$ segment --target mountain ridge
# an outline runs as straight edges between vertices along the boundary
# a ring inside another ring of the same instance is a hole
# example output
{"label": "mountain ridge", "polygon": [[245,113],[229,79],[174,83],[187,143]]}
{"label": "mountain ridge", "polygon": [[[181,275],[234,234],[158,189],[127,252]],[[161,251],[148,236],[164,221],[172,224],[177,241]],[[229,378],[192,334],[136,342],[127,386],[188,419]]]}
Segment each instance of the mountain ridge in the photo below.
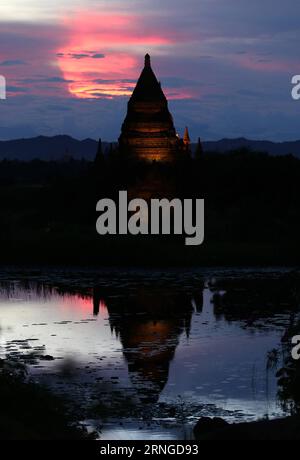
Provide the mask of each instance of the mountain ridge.
{"label": "mountain ridge", "polygon": [[[0,159],[28,161],[38,159],[48,161],[57,161],[66,159],[71,157],[78,160],[83,159],[90,161],[94,159],[97,151],[98,142],[90,138],[79,140],[67,135],[45,136],[40,135],[32,138],[24,138],[12,140],[0,141]],[[205,152],[213,152],[224,153],[235,150],[247,148],[255,152],[264,152],[275,156],[292,154],[300,159],[300,140],[277,142],[265,140],[252,140],[241,137],[239,138],[224,138],[217,141],[211,141],[203,142],[203,147]],[[103,142],[103,152],[108,151],[110,144],[109,142]],[[192,149],[195,150],[196,144],[192,144]]]}

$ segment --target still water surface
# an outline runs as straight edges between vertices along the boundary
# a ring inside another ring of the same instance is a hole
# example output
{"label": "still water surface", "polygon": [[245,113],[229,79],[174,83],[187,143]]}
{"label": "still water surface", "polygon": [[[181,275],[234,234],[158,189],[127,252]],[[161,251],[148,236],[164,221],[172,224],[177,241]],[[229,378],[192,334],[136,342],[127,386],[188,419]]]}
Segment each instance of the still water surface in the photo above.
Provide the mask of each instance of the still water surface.
{"label": "still water surface", "polygon": [[0,279],[0,356],[18,357],[27,364],[30,374],[38,381],[48,385],[56,392],[70,398],[71,404],[81,410],[88,426],[98,429],[102,439],[191,439],[193,425],[200,416],[220,416],[231,422],[239,420],[254,420],[265,416],[274,417],[283,415],[277,396],[275,372],[267,369],[268,352],[279,346],[294,307],[290,293],[285,291],[288,272],[271,270],[262,272],[218,270],[170,271],[113,271],[108,272],[68,271],[62,269],[18,272],[2,271]]}

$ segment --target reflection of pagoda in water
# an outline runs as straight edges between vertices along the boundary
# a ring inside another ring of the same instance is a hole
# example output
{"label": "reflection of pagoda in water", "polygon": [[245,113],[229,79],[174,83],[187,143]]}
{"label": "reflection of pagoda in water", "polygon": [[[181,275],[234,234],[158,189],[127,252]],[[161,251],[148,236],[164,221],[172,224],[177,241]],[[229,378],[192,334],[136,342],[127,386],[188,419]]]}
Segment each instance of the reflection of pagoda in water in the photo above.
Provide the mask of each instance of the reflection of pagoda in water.
{"label": "reflection of pagoda in water", "polygon": [[168,102],[158,81],[151,67],[150,55],[145,55],[145,66],[130,99],[128,103],[128,112],[122,127],[122,131],[119,141],[119,145],[121,152],[125,152],[143,160],[152,161],[161,161],[172,162],[178,153],[185,151],[189,151],[190,144],[190,140],[187,129],[183,140],[181,141],[176,133],[172,116],[168,108]]}
{"label": "reflection of pagoda in water", "polygon": [[157,402],[160,394],[168,381],[170,363],[174,357],[175,351],[182,333],[189,335],[192,316],[194,309],[191,296],[179,291],[153,287],[138,288],[132,293],[110,296],[106,297],[104,291],[95,289],[94,298],[94,313],[96,313],[100,303],[100,299],[105,301],[108,310],[110,324],[112,329],[120,340],[123,347],[123,353],[128,364],[129,375],[139,398],[145,402]]}

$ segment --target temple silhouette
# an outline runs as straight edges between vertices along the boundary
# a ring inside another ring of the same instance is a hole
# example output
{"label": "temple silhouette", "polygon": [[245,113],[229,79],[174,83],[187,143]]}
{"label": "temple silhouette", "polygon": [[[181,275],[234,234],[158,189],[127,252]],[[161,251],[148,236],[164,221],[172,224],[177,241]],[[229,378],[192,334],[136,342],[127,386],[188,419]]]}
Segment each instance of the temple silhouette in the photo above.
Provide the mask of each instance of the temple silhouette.
{"label": "temple silhouette", "polygon": [[127,115],[122,126],[121,134],[119,138],[119,148],[121,152],[131,155],[139,159],[148,161],[173,162],[177,156],[185,152],[189,152],[190,146],[190,139],[187,127],[183,139],[180,138],[175,129],[173,119],[168,107],[168,101],[152,69],[150,56],[148,53],[145,57],[145,65],[131,97],[128,103]]}

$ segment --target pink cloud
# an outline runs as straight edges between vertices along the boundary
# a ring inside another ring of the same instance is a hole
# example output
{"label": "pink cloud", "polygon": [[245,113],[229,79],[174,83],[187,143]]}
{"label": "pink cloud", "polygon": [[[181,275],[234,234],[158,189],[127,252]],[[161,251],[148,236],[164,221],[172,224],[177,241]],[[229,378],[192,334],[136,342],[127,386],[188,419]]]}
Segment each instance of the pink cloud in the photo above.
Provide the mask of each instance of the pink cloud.
{"label": "pink cloud", "polygon": [[[163,26],[159,21],[156,25],[155,17],[135,14],[120,14],[108,12],[92,14],[84,10],[65,17],[57,24],[33,25],[19,24],[14,28],[3,23],[0,33],[1,50],[0,61],[24,61],[24,65],[8,65],[5,70],[11,88],[10,95],[31,94],[39,96],[57,96],[65,98],[112,98],[120,96],[130,97],[143,64],[143,55],[147,52],[169,55],[173,53],[177,46],[178,32],[169,25]],[[169,88],[164,88],[171,99],[190,99],[195,94],[186,88]],[[2,33],[6,39],[1,41]],[[158,71],[158,77],[162,76]]]}
{"label": "pink cloud", "polygon": [[[96,78],[104,80],[136,79],[142,65],[141,58],[141,49],[146,52],[158,46],[167,46],[173,43],[172,38],[166,33],[148,33],[143,26],[144,18],[136,15],[124,15],[109,13],[92,15],[83,11],[70,18],[64,18],[63,24],[68,32],[68,37],[65,43],[56,50],[58,65],[66,80],[72,80],[68,87],[71,94],[81,98],[113,97],[118,96],[130,96],[134,85],[125,85],[119,82],[107,84],[94,82]],[[95,59],[92,55],[101,55],[101,59]]]}

